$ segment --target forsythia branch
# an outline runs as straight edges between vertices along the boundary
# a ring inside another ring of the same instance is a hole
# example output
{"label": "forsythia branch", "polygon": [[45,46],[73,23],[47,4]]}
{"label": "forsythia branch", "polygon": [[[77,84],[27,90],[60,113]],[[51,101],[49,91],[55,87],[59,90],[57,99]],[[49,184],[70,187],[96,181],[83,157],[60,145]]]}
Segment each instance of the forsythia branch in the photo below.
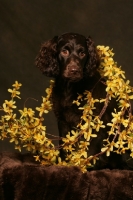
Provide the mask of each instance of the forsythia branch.
{"label": "forsythia branch", "polygon": [[[115,151],[117,153],[124,153],[126,149],[131,151],[130,157],[133,158],[133,118],[132,114],[131,101],[133,98],[133,87],[130,86],[129,80],[125,81],[125,74],[113,59],[114,54],[108,46],[97,46],[98,53],[101,61],[100,66],[98,70],[103,78],[105,79],[106,91],[106,99],[94,99],[90,91],[85,91],[83,96],[79,94],[78,98],[73,101],[79,108],[83,110],[83,114],[80,122],[76,128],[66,135],[66,138],[60,138],[46,132],[46,128],[43,124],[44,119],[43,115],[48,113],[52,109],[51,96],[54,81],[50,81],[50,86],[46,90],[46,97],[42,97],[42,101],[41,105],[34,110],[25,106],[22,110],[19,110],[20,115],[19,119],[16,114],[17,108],[15,98],[20,99],[20,93],[19,89],[23,85],[17,81],[13,84],[13,88],[8,90],[11,95],[11,100],[6,100],[0,108],[4,113],[1,117],[0,122],[0,139],[3,140],[6,138],[15,143],[15,149],[21,150],[23,147],[34,154],[35,160],[40,162],[45,165],[49,165],[53,164],[58,165],[65,165],[69,166],[74,165],[79,166],[83,172],[86,171],[87,167],[92,167],[99,158],[100,155],[106,153],[106,156],[109,156],[111,151]],[[108,136],[104,141],[104,145],[99,153],[95,155],[88,156],[89,146],[91,142],[91,138],[96,138],[98,133],[101,128],[105,128],[107,126],[109,127]],[[119,111],[115,108],[112,114],[112,119],[106,126],[101,119],[107,108],[112,98],[115,98],[118,103]],[[98,116],[94,116],[95,104],[95,103],[100,103],[104,102],[104,106]],[[59,156],[59,149],[63,148],[66,153],[66,160],[63,162]],[[53,141],[58,139],[64,141],[63,145],[56,147],[53,143]],[[83,98],[87,102],[84,107],[80,107]],[[38,112],[38,117],[35,116],[35,110]],[[50,140],[47,136],[47,134],[53,137]],[[113,136],[112,142],[110,140],[110,136]]]}

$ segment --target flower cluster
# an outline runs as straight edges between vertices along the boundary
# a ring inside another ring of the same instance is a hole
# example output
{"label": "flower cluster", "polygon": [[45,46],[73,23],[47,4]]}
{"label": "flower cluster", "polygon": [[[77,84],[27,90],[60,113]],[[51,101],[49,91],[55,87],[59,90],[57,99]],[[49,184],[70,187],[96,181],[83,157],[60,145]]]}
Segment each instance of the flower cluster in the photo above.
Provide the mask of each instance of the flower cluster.
{"label": "flower cluster", "polygon": [[[109,47],[101,46],[97,46],[97,50],[101,61],[98,71],[105,80],[106,88],[106,95],[105,99],[94,99],[90,91],[85,91],[83,95],[79,95],[78,98],[73,101],[83,112],[80,122],[75,129],[68,133],[65,138],[61,138],[64,142],[62,146],[54,146],[52,139],[47,138],[46,128],[43,124],[44,119],[43,115],[52,109],[51,96],[54,81],[50,81],[50,87],[46,89],[46,97],[42,97],[42,102],[40,106],[36,108],[36,112],[39,112],[37,117],[35,117],[35,111],[31,108],[24,107],[22,110],[19,110],[20,117],[19,118],[15,112],[17,108],[14,98],[20,98],[20,94],[19,90],[22,85],[16,81],[13,85],[13,89],[7,89],[11,94],[11,100],[5,100],[5,101],[0,109],[5,113],[0,120],[0,139],[10,138],[10,142],[15,142],[15,149],[21,150],[22,147],[33,153],[36,160],[41,162],[42,164],[49,165],[53,164],[58,165],[68,165],[66,166],[74,165],[79,166],[84,173],[88,167],[92,167],[97,161],[100,154],[106,153],[106,156],[109,156],[111,151],[114,151],[120,154],[125,153],[126,149],[131,151],[130,157],[133,158],[133,119],[131,105],[131,101],[133,98],[133,89],[130,85],[130,81],[125,79],[125,74],[113,59],[114,54]],[[88,156],[89,146],[92,138],[97,137],[97,134],[101,128],[105,128],[107,126],[109,127],[108,136],[104,141],[104,145],[99,153],[95,155]],[[115,98],[118,103],[118,108],[113,109],[111,122],[105,125],[101,119],[103,114],[105,113],[109,103],[112,98]],[[105,104],[98,116],[93,115],[95,110],[97,102]],[[62,161],[59,155],[59,149],[62,148],[66,153],[66,159]],[[85,105],[81,108],[81,101],[83,100],[87,101]],[[110,142],[110,135],[113,138]]]}
{"label": "flower cluster", "polygon": [[[130,155],[133,159],[133,119],[131,106],[131,102],[130,102],[133,98],[133,88],[129,84],[129,80],[125,81],[125,72],[121,70],[121,67],[118,67],[116,62],[113,59],[114,53],[107,47],[101,46],[97,46],[98,53],[100,58],[101,62],[98,70],[103,78],[105,79],[106,89],[106,99],[93,99],[91,92],[87,91],[84,92],[84,96],[79,95],[77,100],[74,100],[73,103],[77,105],[81,109],[83,110],[83,114],[81,118],[81,122],[77,125],[76,131],[72,130],[70,135],[69,132],[63,140],[64,142],[63,149],[68,152],[66,160],[68,162],[67,165],[76,165],[81,167],[82,171],[86,171],[86,168],[91,167],[95,164],[101,154],[106,153],[106,156],[109,156],[111,151],[113,151],[119,154],[125,153],[126,150],[132,150]],[[105,128],[105,126],[111,127],[108,133],[108,137],[104,141],[104,145],[101,149],[101,151],[95,155],[88,156],[89,146],[91,141],[91,137],[97,137],[96,131],[98,133],[101,128]],[[105,113],[109,103],[112,98],[115,98],[118,103],[118,108],[114,108],[114,110],[112,113],[112,118],[111,122],[105,125],[101,119],[103,114]],[[96,109],[95,105],[97,102],[104,103],[103,109],[101,111],[98,116],[95,116],[93,111]],[[81,102],[83,99],[86,100],[86,104],[82,107],[80,107]],[[111,141],[110,139],[111,134],[113,139]]]}
{"label": "flower cluster", "polygon": [[[106,90],[108,98],[108,99],[115,98],[118,103],[119,110],[118,108],[118,111],[115,107],[113,114],[112,112],[112,118],[111,122],[106,125],[110,127],[110,129],[108,133],[109,137],[105,140],[106,144],[101,150],[106,151],[106,155],[109,156],[110,155],[110,151],[114,151],[120,154],[125,152],[127,150],[132,150],[130,155],[133,159],[133,133],[132,135],[133,129],[133,118],[132,114],[131,101],[133,98],[133,87],[130,86],[130,81],[128,80],[125,81],[125,72],[121,70],[121,67],[118,67],[116,62],[115,61],[114,63],[112,50],[109,49],[109,47],[99,46],[97,48],[99,52],[99,54],[101,58],[101,64],[99,69],[101,73],[101,74],[106,80],[106,86],[107,84]],[[113,139],[110,143],[109,138],[111,134],[113,137]],[[107,100],[106,98],[105,101]]]}
{"label": "flower cluster", "polygon": [[0,110],[4,111],[5,115],[2,116],[0,122],[0,139],[2,140],[6,138],[10,138],[10,142],[14,142],[15,144],[15,149],[18,149],[20,152],[22,147],[26,148],[29,151],[33,153],[36,160],[39,161],[42,159],[44,164],[48,165],[56,161],[59,151],[54,149],[54,145],[51,140],[46,137],[46,128],[43,124],[44,118],[41,116],[45,113],[48,113],[52,108],[52,103],[51,105],[50,98],[51,94],[53,85],[53,81],[50,82],[50,86],[49,89],[46,89],[47,96],[46,97],[42,97],[43,101],[40,107],[37,107],[36,110],[39,111],[39,118],[35,117],[35,112],[32,108],[28,108],[24,107],[23,110],[18,110],[20,114],[20,116],[18,119],[15,112],[17,107],[14,100],[15,98],[19,98],[20,100],[20,94],[19,90],[22,84],[18,83],[18,81],[17,81],[12,85],[14,89],[8,89],[8,92],[12,93],[11,94],[11,100],[9,101],[5,100],[2,107],[1,106]]}

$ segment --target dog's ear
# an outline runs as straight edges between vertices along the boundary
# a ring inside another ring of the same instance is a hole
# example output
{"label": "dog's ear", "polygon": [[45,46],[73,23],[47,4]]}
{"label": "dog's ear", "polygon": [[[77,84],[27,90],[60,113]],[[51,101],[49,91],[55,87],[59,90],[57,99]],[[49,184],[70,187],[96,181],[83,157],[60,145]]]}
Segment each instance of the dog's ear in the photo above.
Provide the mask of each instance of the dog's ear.
{"label": "dog's ear", "polygon": [[89,56],[88,63],[87,62],[85,73],[90,76],[94,76],[93,75],[97,69],[99,65],[100,61],[97,51],[96,47],[94,43],[94,42],[90,36],[86,38],[86,41],[88,49]]}
{"label": "dog's ear", "polygon": [[38,55],[37,56],[35,61],[35,65],[42,71],[42,73],[49,77],[56,77],[59,73],[59,68],[57,58],[57,53],[56,49],[58,36],[55,36],[53,39],[49,40],[42,44],[41,48]]}

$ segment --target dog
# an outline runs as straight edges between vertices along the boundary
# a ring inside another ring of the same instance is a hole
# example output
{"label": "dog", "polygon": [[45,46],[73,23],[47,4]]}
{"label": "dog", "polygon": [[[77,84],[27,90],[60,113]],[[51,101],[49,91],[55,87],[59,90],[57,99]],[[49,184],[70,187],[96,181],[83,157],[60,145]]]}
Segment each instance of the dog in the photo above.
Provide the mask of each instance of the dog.
{"label": "dog", "polygon": [[[98,69],[100,63],[100,59],[98,55],[96,47],[91,37],[86,37],[82,35],[75,33],[65,33],[60,36],[56,36],[42,44],[40,51],[36,58],[36,66],[41,70],[43,74],[49,77],[53,77],[55,79],[55,83],[53,88],[52,95],[53,109],[57,119],[58,123],[59,135],[61,138],[66,136],[73,128],[77,126],[81,119],[82,111],[78,109],[77,105],[73,104],[73,100],[76,100],[79,94],[83,94],[85,90],[91,91],[93,98],[97,99],[106,98],[106,90],[105,80],[102,79],[97,69]],[[99,156],[99,160],[95,163],[94,169],[98,169],[109,168],[111,169],[118,168],[120,169],[127,168],[127,164],[124,156],[112,152],[108,158],[104,153]],[[99,131],[96,138],[92,139],[89,147],[89,151],[88,155],[94,155],[100,152],[103,145],[103,139],[107,139],[108,133],[107,135],[108,128],[104,128]],[[116,106],[116,100],[111,100],[105,112],[102,117],[105,125],[111,121],[112,117],[111,113]],[[96,103],[96,108],[93,113],[98,116],[103,108],[103,103]],[[65,152],[61,151],[61,157],[63,157]],[[62,145],[62,141],[59,141],[59,144]]]}

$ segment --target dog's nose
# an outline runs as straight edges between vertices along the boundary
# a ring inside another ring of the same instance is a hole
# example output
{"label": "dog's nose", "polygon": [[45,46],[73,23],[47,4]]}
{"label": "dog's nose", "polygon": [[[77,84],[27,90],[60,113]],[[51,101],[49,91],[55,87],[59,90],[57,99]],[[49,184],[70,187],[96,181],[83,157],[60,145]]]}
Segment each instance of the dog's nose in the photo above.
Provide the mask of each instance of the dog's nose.
{"label": "dog's nose", "polygon": [[73,74],[77,74],[79,71],[76,67],[72,67],[70,70],[70,73]]}
{"label": "dog's nose", "polygon": [[73,73],[78,71],[78,69],[74,67],[72,67],[70,71],[73,72]]}
{"label": "dog's nose", "polygon": [[69,67],[69,70],[71,74],[75,74],[79,73],[79,70],[77,66],[73,65]]}

